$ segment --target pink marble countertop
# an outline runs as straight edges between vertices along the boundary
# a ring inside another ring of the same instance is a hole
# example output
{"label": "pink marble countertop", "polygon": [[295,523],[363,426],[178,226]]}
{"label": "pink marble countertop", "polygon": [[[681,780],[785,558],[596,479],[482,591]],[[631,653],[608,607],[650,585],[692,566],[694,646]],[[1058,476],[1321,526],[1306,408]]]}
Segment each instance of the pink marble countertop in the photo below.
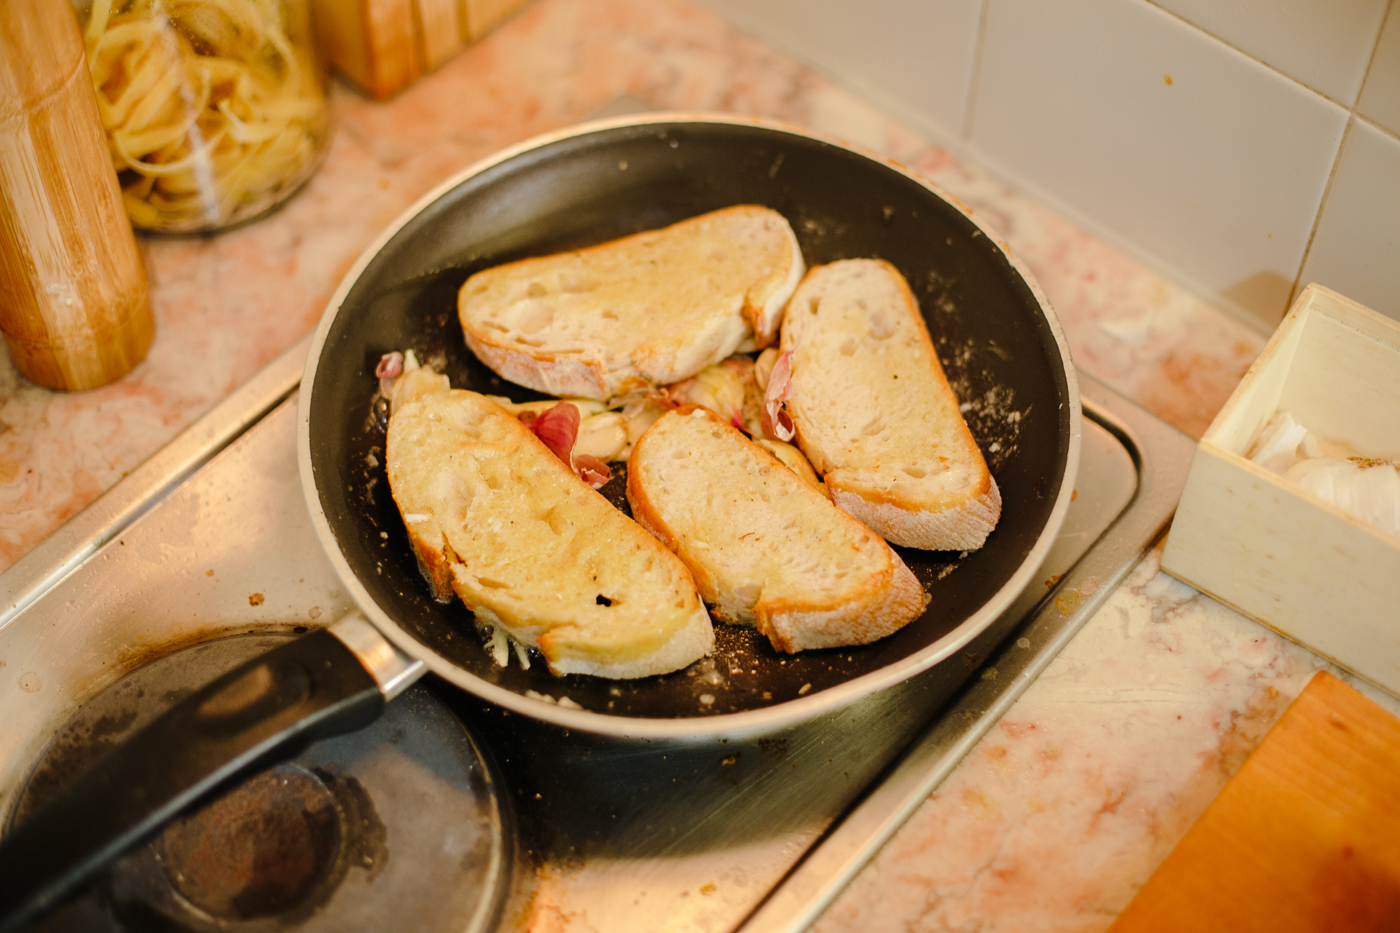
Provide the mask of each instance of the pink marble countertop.
{"label": "pink marble countertop", "polygon": [[[372,103],[341,87],[333,95],[339,126],[327,162],[308,187],[276,215],[211,239],[143,240],[159,333],[147,360],[117,384],[87,393],[61,395],[32,385],[0,354],[0,567],[8,566],[314,326],[339,280],[382,227],[441,179],[504,146],[577,121],[622,92],[642,97],[660,108],[720,111],[775,118],[842,137],[895,158],[946,188],[999,230],[1032,270],[1056,308],[1079,366],[1192,436],[1199,436],[1263,345],[1262,337],[1153,272],[894,123],[854,97],[683,0],[542,0],[389,103]],[[1316,670],[1327,662],[1160,573],[1155,552],[1132,575],[1013,708],[815,925],[821,933],[888,930],[1092,931],[1107,927]],[[567,912],[542,910],[533,928],[551,930]],[[593,929],[578,916],[568,929]]]}

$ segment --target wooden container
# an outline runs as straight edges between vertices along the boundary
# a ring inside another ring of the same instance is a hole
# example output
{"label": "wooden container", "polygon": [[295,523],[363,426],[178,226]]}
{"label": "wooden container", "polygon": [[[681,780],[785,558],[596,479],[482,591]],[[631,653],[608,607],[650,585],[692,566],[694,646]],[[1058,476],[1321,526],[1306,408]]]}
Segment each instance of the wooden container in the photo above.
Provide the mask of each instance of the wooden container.
{"label": "wooden container", "polygon": [[144,358],[155,334],[144,269],[123,205],[96,106],[75,14],[69,4],[52,0],[6,0],[0,20],[0,325],[17,368],[32,381],[55,389],[86,390],[120,378]]}
{"label": "wooden container", "polygon": [[527,0],[315,0],[317,30],[327,57],[340,74],[375,99],[387,99],[451,58],[463,47],[480,39],[526,4]]}
{"label": "wooden container", "polygon": [[1315,284],[1306,288],[1199,443],[1161,562],[1164,570],[1393,693],[1400,695],[1400,539],[1357,519],[1245,458],[1263,426],[1276,411],[1289,410],[1311,431],[1348,444],[1370,457],[1400,460],[1400,323]]}

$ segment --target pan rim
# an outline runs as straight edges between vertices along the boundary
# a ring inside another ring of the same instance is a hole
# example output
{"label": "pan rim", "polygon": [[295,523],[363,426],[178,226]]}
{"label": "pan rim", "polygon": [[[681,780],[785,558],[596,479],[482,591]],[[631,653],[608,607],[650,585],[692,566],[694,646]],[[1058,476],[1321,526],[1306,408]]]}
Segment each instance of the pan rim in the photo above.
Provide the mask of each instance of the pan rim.
{"label": "pan rim", "polygon": [[[298,400],[297,458],[304,499],[324,551],[355,604],[387,639],[450,683],[510,711],[588,733],[633,739],[706,739],[764,733],[795,724],[835,710],[908,679],[951,657],[991,625],[1029,584],[1059,534],[1073,493],[1080,457],[1082,414],[1077,376],[1063,327],[1033,273],[1003,238],[953,195],[892,159],[841,139],[776,120],[692,111],[669,111],[591,121],[532,137],[471,164],[428,191],[385,227],[345,274],[322,313],[310,345]],[[367,591],[344,556],[321,503],[311,459],[310,422],[312,388],[326,340],[346,298],[369,265],[402,228],[460,184],[522,154],[562,141],[621,128],[655,125],[710,124],[754,127],[828,144],[889,167],[959,210],[1003,255],[1030,290],[1056,343],[1065,377],[1069,420],[1068,448],[1059,490],[1046,522],[1020,566],[990,598],[946,635],[905,658],[820,692],[754,710],[683,718],[642,718],[571,709],[532,698],[493,684],[448,661],[399,626]]]}

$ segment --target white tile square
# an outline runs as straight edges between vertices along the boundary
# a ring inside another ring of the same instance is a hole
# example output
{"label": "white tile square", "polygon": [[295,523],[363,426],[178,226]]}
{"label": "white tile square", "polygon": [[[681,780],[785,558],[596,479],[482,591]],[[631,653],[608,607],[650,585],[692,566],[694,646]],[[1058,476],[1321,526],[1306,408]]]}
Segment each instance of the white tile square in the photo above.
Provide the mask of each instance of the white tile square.
{"label": "white tile square", "polygon": [[1387,316],[1400,320],[1400,141],[1364,120],[1356,120],[1349,131],[1300,280],[1303,285],[1315,281]]}
{"label": "white tile square", "polygon": [[1400,134],[1400,3],[1394,3],[1387,17],[1361,94],[1358,109],[1361,114],[1396,134]]}
{"label": "white tile square", "polygon": [[1157,4],[1181,16],[1210,33],[1348,107],[1355,103],[1389,0],[1183,0],[1154,0]]}
{"label": "white tile square", "polygon": [[1348,115],[1342,108],[1144,0],[990,0],[970,142],[989,163],[1030,187],[1093,230],[1121,242],[1212,299],[1254,315],[1272,325],[1285,311]]}
{"label": "white tile square", "polygon": [[860,4],[839,0],[699,0],[705,6],[769,44],[820,70],[904,121],[943,139],[955,138],[962,128],[983,0],[864,0]]}

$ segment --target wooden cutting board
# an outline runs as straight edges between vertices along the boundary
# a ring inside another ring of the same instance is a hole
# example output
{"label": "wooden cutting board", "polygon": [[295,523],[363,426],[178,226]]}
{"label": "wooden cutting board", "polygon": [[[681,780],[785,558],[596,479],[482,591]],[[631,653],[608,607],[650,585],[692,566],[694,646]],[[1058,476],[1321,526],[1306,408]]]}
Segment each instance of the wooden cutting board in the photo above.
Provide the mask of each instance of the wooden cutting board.
{"label": "wooden cutting board", "polygon": [[1331,674],[1318,673],[1112,926],[1110,933],[1145,933],[1149,931],[1243,931],[1352,933],[1356,931],[1400,931],[1400,721]]}

